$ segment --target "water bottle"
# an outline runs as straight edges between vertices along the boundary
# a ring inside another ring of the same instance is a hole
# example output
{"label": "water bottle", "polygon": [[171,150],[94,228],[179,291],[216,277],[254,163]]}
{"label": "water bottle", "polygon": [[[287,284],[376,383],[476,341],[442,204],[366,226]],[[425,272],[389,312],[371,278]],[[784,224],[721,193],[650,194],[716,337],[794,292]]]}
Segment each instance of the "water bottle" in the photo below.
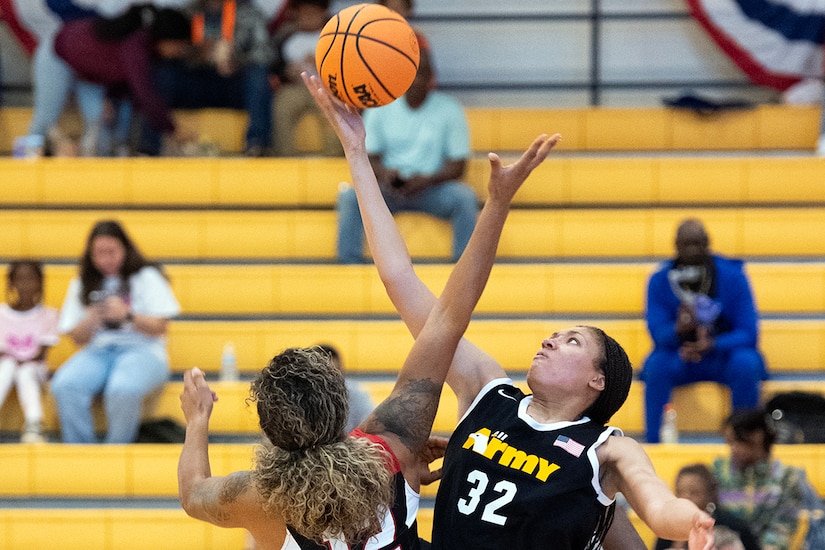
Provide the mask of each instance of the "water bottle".
{"label": "water bottle", "polygon": [[226,343],[223,349],[221,359],[220,380],[228,382],[239,380],[239,374],[238,370],[234,344],[230,343]]}
{"label": "water bottle", "polygon": [[678,443],[679,437],[677,423],[677,413],[675,408],[670,402],[663,407],[662,420],[660,431],[660,442],[663,443],[673,444]]}

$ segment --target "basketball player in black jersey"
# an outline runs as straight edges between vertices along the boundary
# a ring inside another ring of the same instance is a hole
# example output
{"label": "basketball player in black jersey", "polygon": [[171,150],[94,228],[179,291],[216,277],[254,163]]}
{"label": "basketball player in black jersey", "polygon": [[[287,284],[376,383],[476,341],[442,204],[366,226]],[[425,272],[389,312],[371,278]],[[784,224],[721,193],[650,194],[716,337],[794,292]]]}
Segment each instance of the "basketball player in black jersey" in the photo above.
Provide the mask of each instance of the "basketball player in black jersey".
{"label": "basketball player in black jersey", "polygon": [[[673,540],[688,540],[690,549],[713,548],[712,518],[689,500],[676,498],[656,473],[643,447],[616,428],[605,425],[627,398],[633,370],[621,345],[597,327],[575,326],[554,333],[542,341],[527,375],[530,396],[517,387],[493,358],[463,338],[459,344],[447,381],[458,398],[460,420],[448,444],[435,509],[432,546],[436,550],[517,548],[522,549],[578,550],[599,548],[612,522],[616,494],[622,492],[632,507],[656,535]],[[419,336],[436,298],[416,275],[395,223],[371,179],[354,180],[372,256],[392,301],[413,335]]]}
{"label": "basketball player in black jersey", "polygon": [[[454,353],[489,276],[501,232],[514,194],[533,169],[542,162],[560,137],[539,136],[517,162],[504,167],[497,156],[491,155],[489,195],[467,248],[456,265],[439,300],[435,302],[390,394],[350,436],[343,432],[347,409],[343,375],[320,350],[290,349],[276,356],[252,384],[252,395],[257,404],[261,427],[272,445],[260,448],[255,469],[223,476],[211,476],[208,451],[208,423],[215,398],[199,369],[186,372],[181,400],[188,426],[178,469],[180,501],[190,516],[224,527],[243,527],[254,537],[257,550],[356,549],[418,550],[419,544],[415,522],[421,478],[429,474],[423,454],[426,448],[444,381]],[[316,77],[304,79],[341,139],[354,181],[358,181],[359,193],[378,193],[367,200],[383,202],[364,145],[364,127],[359,113],[337,102]],[[373,238],[368,224],[368,242]]]}

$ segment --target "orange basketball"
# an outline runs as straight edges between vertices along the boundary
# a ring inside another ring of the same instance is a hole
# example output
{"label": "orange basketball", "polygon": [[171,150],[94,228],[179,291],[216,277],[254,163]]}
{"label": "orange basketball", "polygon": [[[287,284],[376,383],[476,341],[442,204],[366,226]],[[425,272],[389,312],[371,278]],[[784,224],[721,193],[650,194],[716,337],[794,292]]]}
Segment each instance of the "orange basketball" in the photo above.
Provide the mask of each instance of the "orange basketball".
{"label": "orange basketball", "polygon": [[419,46],[415,32],[401,15],[384,6],[376,4],[360,4],[345,8],[332,17],[322,29],[316,51],[316,65],[320,78],[339,99],[357,108],[369,108],[388,104],[404,94],[414,80],[419,62]]}

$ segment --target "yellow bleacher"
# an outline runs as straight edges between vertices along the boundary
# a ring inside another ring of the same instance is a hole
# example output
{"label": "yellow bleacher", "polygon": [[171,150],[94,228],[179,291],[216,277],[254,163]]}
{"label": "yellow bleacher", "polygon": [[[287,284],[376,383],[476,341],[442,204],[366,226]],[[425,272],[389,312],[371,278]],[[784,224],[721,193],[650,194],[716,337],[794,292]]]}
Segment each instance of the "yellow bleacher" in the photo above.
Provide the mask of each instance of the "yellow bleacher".
{"label": "yellow bleacher", "polygon": [[[395,314],[394,309],[373,266],[343,266],[335,264],[307,265],[172,264],[164,267],[184,313],[189,315],[254,314]],[[633,262],[498,264],[494,268],[476,311],[483,314],[512,313],[545,315],[569,312],[642,315],[644,306],[644,296],[647,280],[656,267],[656,262]],[[764,314],[795,312],[819,312],[825,310],[825,263],[817,261],[804,262],[782,261],[778,262],[752,262],[746,265],[759,309]],[[47,264],[45,268],[46,286],[45,303],[59,309],[71,278],[77,275],[77,266],[69,264]],[[452,266],[448,264],[430,264],[416,266],[417,273],[437,295],[443,288]],[[232,293],[223,292],[226,280],[238,283]],[[0,295],[5,295],[6,281],[0,278]],[[7,268],[0,262],[0,273]]]}
{"label": "yellow bleacher", "polygon": [[[157,496],[175,497],[177,490],[175,473],[180,447],[176,445],[132,445],[97,447],[93,456],[83,446],[24,445],[0,447],[0,460],[10,466],[0,471],[2,487],[9,487],[12,494],[31,497],[125,495],[136,497]],[[50,508],[5,510],[0,520],[0,535],[10,548],[52,549],[56,540],[66,541],[59,547],[68,550],[93,548],[117,550],[146,547],[169,548],[193,547],[209,549],[242,548],[246,535],[240,530],[217,528],[189,518],[179,509],[154,509],[96,508],[80,509]],[[728,452],[723,444],[645,445],[658,474],[670,484],[679,468],[692,463],[707,463]],[[820,493],[825,493],[825,474],[819,466],[825,458],[823,446],[800,445],[796,446],[778,445],[774,451],[775,456],[787,464],[805,468],[811,481]],[[217,475],[251,467],[252,445],[223,445],[212,447],[211,458],[212,471]],[[428,539],[432,531],[432,508],[425,505],[418,514],[420,535]],[[649,529],[633,514],[632,519],[644,540],[650,545],[654,539]],[[422,488],[423,497],[433,497],[437,488],[436,484]]]}
{"label": "yellow bleacher", "polygon": [[[520,109],[486,108],[466,108],[471,134],[471,146],[477,151],[520,150],[528,146],[533,137],[541,133],[557,132],[565,136],[560,150],[606,151],[617,150],[697,150],[744,150],[813,149],[819,134],[819,110],[817,106],[762,105],[750,110],[725,112],[712,116],[698,116],[691,112],[661,107],[639,108]],[[195,130],[203,141],[218,144],[223,153],[238,153],[242,150],[247,118],[243,112],[221,109],[205,109],[196,111],[178,111],[182,125]],[[31,115],[31,108],[0,108],[0,153],[10,153],[14,137],[26,134]],[[299,150],[309,152],[319,150],[318,126],[314,120],[303,120]],[[76,113],[68,113],[61,121],[62,126],[76,133],[80,126]]]}
{"label": "yellow bleacher", "polygon": [[[8,158],[0,159],[0,171],[4,176],[0,205],[158,206],[172,205],[330,208],[334,206],[339,183],[350,179],[344,158],[309,158],[251,159],[234,158],[162,159],[133,158],[125,159],[44,159],[34,162]],[[632,204],[652,205],[724,203],[754,205],[771,203],[788,204],[808,204],[825,200],[825,189],[818,185],[825,160],[812,156],[652,157],[595,157],[558,155],[550,158],[537,169],[515,198],[515,206],[554,206]],[[485,158],[472,158],[465,178],[481,199],[486,198],[489,166]]]}
{"label": "yellow bleacher", "polygon": [[[673,235],[678,222],[690,215],[704,220],[713,239],[714,248],[731,256],[820,257],[825,249],[825,220],[819,206],[764,208],[753,207],[723,208],[629,208],[611,209],[575,208],[556,210],[537,208],[512,210],[502,236],[498,254],[503,258],[577,259],[667,257],[673,253]],[[87,233],[94,222],[102,218],[115,218],[122,221],[147,255],[156,259],[215,259],[295,260],[306,259],[334,261],[336,218],[334,210],[225,211],[192,209],[179,211],[151,210],[6,210],[0,215],[0,257],[28,256],[70,259],[79,258]],[[417,213],[401,213],[396,219],[413,256],[446,259],[450,256],[451,236],[448,223]]]}
{"label": "yellow bleacher", "polygon": [[[673,404],[679,412],[678,428],[686,433],[716,434],[730,411],[730,395],[727,388],[710,382],[704,382],[675,389]],[[254,436],[259,433],[258,422],[254,407],[249,407],[246,402],[249,392],[249,382],[212,382],[211,385],[221,399],[216,407],[209,427],[215,434]],[[625,404],[610,421],[629,434],[639,435],[644,432],[644,382],[635,381]],[[145,418],[170,418],[184,424],[179,397],[182,391],[182,382],[169,382],[160,393],[147,402]],[[766,400],[780,392],[795,391],[816,392],[825,395],[825,379],[817,382],[807,380],[769,380],[762,384],[762,396]],[[455,425],[457,418],[457,403],[454,395],[449,389],[444,391],[434,426],[436,433],[449,434]],[[14,394],[0,409],[0,430],[17,432],[22,428],[23,420],[16,398]],[[54,434],[60,429],[55,404],[47,393],[44,403],[44,428]],[[376,404],[388,396],[392,387],[392,381],[362,381]],[[101,431],[105,428],[105,420],[99,400],[93,408],[97,428]],[[525,382],[516,382],[526,390]]]}
{"label": "yellow bleacher", "polygon": [[[75,497],[87,495],[100,495],[138,497],[177,497],[176,463],[180,454],[180,444],[143,444],[96,446],[94,455],[88,452],[89,446],[46,444],[42,445],[0,445],[0,460],[10,466],[0,471],[0,480],[8,495],[36,497]],[[691,463],[709,462],[714,458],[728,454],[725,444],[697,444],[684,445],[643,444],[655,467],[658,475],[670,485],[680,467]],[[820,493],[825,493],[825,474],[819,466],[825,458],[825,448],[820,445],[775,445],[774,456],[788,464],[805,468],[809,479]],[[255,444],[238,444],[224,443],[210,447],[210,464],[215,475],[224,475],[233,471],[248,469],[253,465]],[[421,495],[434,498],[438,483],[422,488]],[[66,476],[65,472],[77,472],[76,476]]]}
{"label": "yellow bleacher", "polygon": [[[825,392],[825,262],[810,260],[825,253],[825,187],[820,184],[825,161],[806,154],[752,155],[757,150],[812,151],[819,131],[819,108],[765,106],[708,118],[666,108],[541,110],[468,109],[474,152],[466,178],[482,199],[486,196],[487,150],[512,155],[540,132],[559,131],[565,136],[557,154],[541,166],[518,195],[500,245],[500,255],[518,261],[496,265],[468,335],[521,381],[540,340],[553,330],[572,324],[599,325],[623,343],[637,369],[651,346],[642,316],[645,284],[658,259],[672,255],[674,226],[687,215],[705,220],[717,251],[754,260],[746,265],[763,318],[761,344],[772,372],[799,376],[764,382],[763,397],[790,390]],[[350,178],[344,160],[308,157],[293,159],[45,159],[34,162],[0,158],[0,258],[46,257],[46,302],[58,308],[92,222],[104,217],[121,219],[148,257],[165,262],[184,315],[170,325],[169,348],[174,379],[146,405],[145,416],[181,420],[179,374],[195,365],[216,376],[224,343],[235,343],[240,368],[248,374],[284,347],[333,342],[376,401],[385,397],[413,341],[390,304],[372,266],[334,266],[335,199],[339,183]],[[79,446],[47,445],[0,445],[0,497],[79,499],[66,507],[5,508],[0,518],[0,548],[54,548],[54,540],[66,541],[60,548],[243,548],[246,541],[243,531],[216,528],[189,518],[175,506],[178,445]],[[682,432],[715,432],[730,409],[728,390],[710,382],[676,389],[674,399]],[[210,425],[215,434],[255,439],[258,432],[255,410],[245,405],[249,382],[212,382],[219,396]],[[403,214],[397,218],[414,258],[448,259],[451,240],[448,224],[415,214]],[[179,114],[208,141],[216,141],[227,154],[241,150],[245,115],[232,111],[206,110]],[[659,475],[670,484],[679,467],[725,454],[724,445],[646,445]],[[825,494],[824,446],[778,446],[777,457],[804,467],[820,492]],[[218,474],[251,467],[253,444],[212,444],[211,467]],[[643,431],[643,383],[637,381],[612,423],[635,435]],[[11,150],[11,138],[24,133],[31,111],[0,108],[0,152]],[[446,390],[434,429],[448,434],[457,419],[455,396]],[[442,289],[451,266],[425,263],[416,269],[434,292]],[[14,394],[0,409],[0,431],[15,432],[23,422]],[[166,508],[96,507],[93,500],[111,498],[134,503],[151,497],[171,502]],[[65,338],[48,357],[52,371],[75,350]],[[736,151],[725,156],[649,155],[649,151]],[[59,427],[54,402],[47,393],[45,427],[53,433]],[[418,516],[423,536],[431,532],[432,510],[427,503]],[[302,151],[313,153],[312,120],[302,145]],[[596,151],[630,151],[633,156],[578,155]],[[105,423],[99,401],[93,408],[98,429]],[[436,487],[427,487],[422,495],[432,499]]]}
{"label": "yellow bleacher", "polygon": [[[367,375],[392,374],[398,372],[413,341],[401,320],[305,319],[259,320],[177,320],[170,324],[168,346],[172,370],[178,373],[195,365],[207,372],[218,373],[221,351],[226,342],[235,343],[239,369],[249,372],[258,370],[277,352],[291,346],[309,346],[324,342],[334,343],[355,373]],[[650,349],[650,339],[642,319],[555,317],[551,319],[477,319],[470,324],[467,337],[486,351],[515,376],[524,375],[542,339],[556,330],[575,325],[597,325],[621,341],[637,370]],[[813,376],[821,374],[825,351],[825,319],[781,318],[762,321],[760,346],[772,371],[776,373],[807,373]],[[64,338],[49,354],[48,361],[53,371],[75,351],[70,341]]]}
{"label": "yellow bleacher", "polygon": [[247,548],[247,533],[241,529],[224,529],[188,517],[181,509],[167,508],[99,508],[95,506],[79,508],[13,508],[5,510],[0,518],[0,536],[5,549],[50,550],[57,548],[64,550],[131,550],[179,548],[195,548],[205,550],[222,550]]}

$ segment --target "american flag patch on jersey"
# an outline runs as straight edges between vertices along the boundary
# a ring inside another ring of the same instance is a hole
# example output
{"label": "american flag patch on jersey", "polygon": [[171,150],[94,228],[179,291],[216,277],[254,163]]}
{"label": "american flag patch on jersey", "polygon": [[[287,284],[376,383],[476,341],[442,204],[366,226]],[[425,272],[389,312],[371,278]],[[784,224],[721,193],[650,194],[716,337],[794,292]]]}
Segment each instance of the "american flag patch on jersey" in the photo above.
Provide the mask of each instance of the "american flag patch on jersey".
{"label": "american flag patch on jersey", "polygon": [[555,441],[553,445],[559,447],[563,449],[572,455],[578,458],[581,454],[585,448],[585,446],[576,441],[569,438],[563,435],[559,435]]}

